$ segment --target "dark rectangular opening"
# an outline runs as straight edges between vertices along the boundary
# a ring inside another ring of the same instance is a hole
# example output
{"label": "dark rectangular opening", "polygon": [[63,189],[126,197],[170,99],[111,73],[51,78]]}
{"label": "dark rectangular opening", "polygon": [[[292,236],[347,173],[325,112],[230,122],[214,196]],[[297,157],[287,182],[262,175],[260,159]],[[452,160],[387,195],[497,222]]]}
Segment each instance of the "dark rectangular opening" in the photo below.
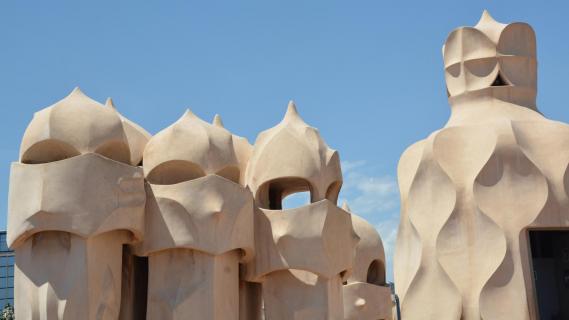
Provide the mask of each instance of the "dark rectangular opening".
{"label": "dark rectangular opening", "polygon": [[145,320],[146,318],[148,283],[148,258],[134,255],[129,245],[123,245],[122,272],[121,307],[119,319]]}
{"label": "dark rectangular opening", "polygon": [[538,309],[540,320],[556,320],[569,319],[569,277],[569,231],[536,231],[529,231],[531,250],[531,257],[532,259],[534,284],[537,296]]}

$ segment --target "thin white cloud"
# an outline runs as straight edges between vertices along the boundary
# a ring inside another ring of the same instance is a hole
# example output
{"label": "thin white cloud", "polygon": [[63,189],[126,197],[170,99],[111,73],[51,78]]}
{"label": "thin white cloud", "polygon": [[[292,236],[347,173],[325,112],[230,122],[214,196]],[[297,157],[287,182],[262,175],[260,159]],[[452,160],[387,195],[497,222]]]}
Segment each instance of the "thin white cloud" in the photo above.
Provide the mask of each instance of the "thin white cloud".
{"label": "thin white cloud", "polygon": [[363,171],[366,161],[358,161],[352,162],[348,161],[344,161],[341,166],[348,169],[344,169],[344,182],[342,190],[342,198],[348,201],[352,210],[360,215],[375,214],[392,210],[398,206],[399,200],[397,184],[394,178],[390,176],[381,176],[371,175]]}
{"label": "thin white cloud", "polygon": [[342,160],[341,165],[343,172],[343,174],[346,174],[354,169],[362,166],[365,165],[366,161],[362,160],[357,160],[359,161],[343,161]]}

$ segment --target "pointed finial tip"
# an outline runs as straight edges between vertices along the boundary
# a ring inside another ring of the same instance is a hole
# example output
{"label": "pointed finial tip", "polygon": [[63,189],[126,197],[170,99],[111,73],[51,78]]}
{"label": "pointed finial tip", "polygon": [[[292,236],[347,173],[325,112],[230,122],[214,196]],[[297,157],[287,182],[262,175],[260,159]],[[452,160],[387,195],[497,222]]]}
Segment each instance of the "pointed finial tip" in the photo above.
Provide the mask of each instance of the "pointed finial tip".
{"label": "pointed finial tip", "polygon": [[72,91],[70,94],[70,95],[79,94],[84,95],[84,94],[80,88],[79,86],[76,86]]}
{"label": "pointed finial tip", "polygon": [[184,117],[193,117],[195,116],[193,112],[188,108],[187,108],[184,113],[183,116]]}
{"label": "pointed finial tip", "polygon": [[108,107],[115,109],[116,109],[116,105],[115,107],[114,102],[111,97],[108,97],[105,103],[105,106]]}
{"label": "pointed finial tip", "polygon": [[299,116],[296,105],[293,100],[290,100],[288,104],[286,113],[284,119],[298,118]]}
{"label": "pointed finial tip", "polygon": [[486,23],[497,23],[497,22],[492,16],[487,9],[484,9],[480,18],[477,24],[478,25],[480,25]]}
{"label": "pointed finial tip", "polygon": [[297,108],[295,102],[293,100],[289,100],[287,107],[288,110],[290,111],[297,112]]}
{"label": "pointed finial tip", "polygon": [[218,127],[224,128],[224,125],[220,115],[218,114],[216,114],[213,119],[213,125],[217,126]]}
{"label": "pointed finial tip", "polygon": [[342,209],[349,212],[351,211],[350,207],[348,205],[347,201],[344,200],[342,204]]}
{"label": "pointed finial tip", "polygon": [[176,123],[181,122],[185,122],[190,121],[201,120],[190,110],[192,109],[187,108],[182,115],[176,122]]}

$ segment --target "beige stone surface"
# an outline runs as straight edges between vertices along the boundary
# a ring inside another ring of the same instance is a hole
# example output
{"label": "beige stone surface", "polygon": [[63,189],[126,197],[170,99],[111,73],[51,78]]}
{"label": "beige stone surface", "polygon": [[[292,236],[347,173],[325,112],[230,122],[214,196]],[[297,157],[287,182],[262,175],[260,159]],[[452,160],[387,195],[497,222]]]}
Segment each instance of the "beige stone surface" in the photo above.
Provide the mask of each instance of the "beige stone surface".
{"label": "beige stone surface", "polygon": [[[127,141],[129,145],[130,151],[130,164],[139,166],[141,164],[143,152],[147,142],[150,140],[151,136],[144,128],[126,118],[119,113],[119,116],[123,124],[124,129]],[[105,104],[105,106],[115,109],[118,112],[116,108],[112,99],[108,98]]]}
{"label": "beige stone surface", "polygon": [[253,253],[254,247],[253,240],[253,200],[250,192],[239,185],[216,175],[210,175],[200,178],[171,185],[151,185],[151,196],[147,198],[145,240],[141,246],[146,254],[172,248],[184,248],[197,250],[216,255],[239,249],[249,258]]}
{"label": "beige stone surface", "polygon": [[11,170],[9,202],[8,243],[12,246],[16,247],[34,233],[45,231],[64,231],[86,237],[119,229],[129,230],[139,239],[144,231],[143,211],[145,202],[144,183],[141,169],[117,162],[93,153],[90,153],[55,162],[30,165],[13,162]]}
{"label": "beige stone surface", "polygon": [[[342,178],[338,153],[328,147],[315,128],[308,126],[298,114],[295,105],[291,102],[284,118],[278,125],[261,133],[256,140],[247,170],[246,183],[253,193],[258,207],[255,217],[256,258],[247,265],[247,280],[261,282],[262,286],[265,315],[267,319],[343,319],[342,280],[351,270],[355,246],[358,240],[352,227],[350,214],[336,206]],[[292,209],[282,209],[282,200],[288,195],[304,191],[310,192],[311,204]]]}
{"label": "beige stone surface", "polygon": [[260,283],[251,282],[245,281],[241,276],[239,284],[239,320],[260,320],[265,319],[264,314],[262,298],[262,287]]}
{"label": "beige stone surface", "polygon": [[342,280],[340,276],[335,276],[328,278],[319,276],[309,271],[290,269],[275,272],[269,275],[263,283],[263,298],[265,309],[265,319],[300,319],[304,320],[313,319],[320,319],[339,320],[344,319],[343,315],[342,290]]}
{"label": "beige stone surface", "polygon": [[15,311],[20,319],[117,319],[120,311],[121,291],[121,266],[123,245],[140,240],[144,232],[145,191],[142,169],[130,165],[131,151],[123,123],[115,109],[107,108],[84,95],[76,88],[69,96],[53,105],[36,113],[25,133],[22,142],[19,163],[13,163],[10,178],[8,229],[8,243],[15,251]]}
{"label": "beige stone surface", "polygon": [[147,201],[145,239],[141,246],[141,252],[149,257],[148,307],[147,319],[186,319],[190,314],[199,319],[239,319],[239,261],[251,259],[254,251],[253,212],[253,196],[239,182],[241,177],[239,157],[233,142],[234,136],[223,127],[218,116],[212,125],[200,119],[188,110],[177,122],[155,135],[149,142],[144,152],[144,170],[150,186]]}
{"label": "beige stone surface", "polygon": [[152,184],[174,184],[180,182],[187,181],[210,174],[215,174],[239,184],[240,167],[233,141],[233,135],[221,126],[210,124],[200,119],[188,109],[185,114],[174,124],[156,134],[149,142],[144,151],[144,170],[147,180]]}
{"label": "beige stone surface", "polygon": [[255,225],[256,252],[264,252],[248,264],[248,278],[254,281],[261,280],[272,272],[290,269],[306,270],[328,278],[350,271],[352,266],[355,245],[358,239],[352,229],[350,215],[327,200],[322,201],[297,208],[285,210],[277,210],[257,209]]}
{"label": "beige stone surface", "polygon": [[443,49],[445,73],[451,108],[451,116],[446,126],[408,148],[401,157],[398,172],[401,195],[401,219],[395,255],[395,283],[401,302],[402,317],[406,320],[421,319],[537,319],[532,273],[529,260],[527,228],[553,228],[568,227],[568,202],[566,186],[569,126],[544,118],[538,111],[535,103],[537,72],[535,36],[531,27],[524,23],[500,24],[485,11],[476,27],[461,27],[450,34]]}
{"label": "beige stone surface", "polygon": [[364,282],[354,282],[346,284],[342,287],[343,293],[344,315],[344,319],[348,320],[389,320],[394,319],[392,313],[393,304],[392,302],[391,291],[390,287],[380,286]]}
{"label": "beige stone surface", "polygon": [[15,311],[20,319],[118,319],[121,296],[121,266],[122,244],[132,240],[128,232],[111,232],[86,238],[67,232],[53,231],[43,231],[35,234],[20,246],[16,248],[15,287],[14,297]]}
{"label": "beige stone surface", "polygon": [[355,232],[359,239],[355,249],[353,268],[347,282],[369,282],[375,284],[382,285],[386,285],[386,262],[384,248],[379,233],[371,224],[361,217],[353,213],[345,202],[342,207],[344,210],[351,213],[352,224]]}
{"label": "beige stone surface", "polygon": [[344,319],[357,320],[365,320],[392,319],[392,312],[393,305],[391,295],[391,289],[386,282],[386,263],[384,250],[382,241],[376,229],[369,223],[362,218],[352,213],[346,202],[342,207],[346,211],[351,213],[352,225],[359,239],[356,245],[352,271],[343,287]]}
{"label": "beige stone surface", "polygon": [[[245,178],[246,170],[253,148],[253,147],[246,138],[233,134],[232,137],[235,154],[240,172],[240,184],[245,184]],[[224,128],[224,124],[223,123],[220,115],[216,114],[212,122],[214,125],[219,127]]]}
{"label": "beige stone surface", "polygon": [[36,113],[24,134],[20,149],[20,163],[43,163],[56,161],[87,153],[96,153],[119,162],[130,163],[130,153],[128,139],[120,116],[113,108],[107,108],[83,94],[77,87],[69,96],[51,106]]}
{"label": "beige stone surface", "polygon": [[190,317],[198,319],[239,319],[239,252],[233,251],[219,255],[213,255],[195,250],[179,249],[163,250],[149,256],[149,282],[147,319],[186,319]]}
{"label": "beige stone surface", "polygon": [[[247,170],[247,185],[253,193],[257,203],[261,208],[270,209],[271,201],[276,205],[289,194],[301,191],[311,191],[311,203],[326,199],[335,204],[343,180],[338,152],[329,148],[321,137],[317,129],[307,125],[299,115],[293,102],[291,100],[284,118],[278,125],[259,134],[255,142],[254,147]],[[272,195],[268,193],[272,190],[276,198],[270,199]]]}

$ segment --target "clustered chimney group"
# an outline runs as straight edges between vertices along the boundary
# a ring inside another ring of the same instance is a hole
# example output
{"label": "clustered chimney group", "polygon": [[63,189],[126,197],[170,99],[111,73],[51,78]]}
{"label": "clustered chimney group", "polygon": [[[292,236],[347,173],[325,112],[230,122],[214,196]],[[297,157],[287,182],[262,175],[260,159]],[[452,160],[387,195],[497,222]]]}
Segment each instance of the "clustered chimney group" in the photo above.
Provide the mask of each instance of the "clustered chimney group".
{"label": "clustered chimney group", "polygon": [[[391,319],[391,290],[386,284],[384,250],[378,233],[368,222],[337,205],[342,179],[339,154],[327,146],[317,130],[303,122],[292,101],[282,122],[259,135],[254,145],[225,129],[218,115],[212,123],[205,122],[188,110],[178,121],[153,136],[120,114],[110,99],[104,106],[75,89],[68,97],[36,113],[23,136],[19,161],[12,164],[10,186],[8,243],[16,252],[15,285],[15,311],[19,319],[246,319]],[[283,198],[298,192],[309,192],[310,204],[283,210]]]}

